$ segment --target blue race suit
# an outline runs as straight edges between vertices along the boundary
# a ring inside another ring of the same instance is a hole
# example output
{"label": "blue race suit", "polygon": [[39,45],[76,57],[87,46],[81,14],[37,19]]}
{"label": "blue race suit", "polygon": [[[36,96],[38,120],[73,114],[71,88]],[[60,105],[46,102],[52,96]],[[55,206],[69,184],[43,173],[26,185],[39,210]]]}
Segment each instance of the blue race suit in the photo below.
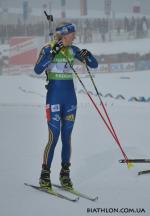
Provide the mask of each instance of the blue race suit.
{"label": "blue race suit", "polygon": [[[41,74],[45,69],[46,71],[49,82],[47,88],[46,106],[47,120],[49,132],[49,139],[44,151],[43,164],[47,165],[50,169],[53,158],[54,152],[60,133],[61,132],[62,147],[62,151],[61,156],[62,163],[70,163],[71,149],[71,135],[75,120],[76,113],[77,107],[77,101],[74,87],[72,71],[63,53],[60,52],[54,56],[51,53],[53,42],[43,47],[41,51],[38,59],[34,69],[37,74]],[[73,45],[65,48],[64,49],[65,54],[73,66],[74,63],[74,59],[82,60],[79,54],[79,48]],[[87,65],[92,68],[96,68],[98,65],[96,60],[91,53],[86,60]]]}

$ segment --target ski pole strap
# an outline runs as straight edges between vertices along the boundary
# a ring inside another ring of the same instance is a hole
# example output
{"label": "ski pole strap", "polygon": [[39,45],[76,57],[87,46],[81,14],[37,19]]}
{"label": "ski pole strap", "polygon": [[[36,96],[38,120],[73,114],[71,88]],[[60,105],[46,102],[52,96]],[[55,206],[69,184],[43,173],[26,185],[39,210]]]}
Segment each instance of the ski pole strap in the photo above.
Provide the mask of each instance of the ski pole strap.
{"label": "ski pole strap", "polygon": [[47,75],[47,79],[50,80],[72,80],[73,78],[73,74],[71,73],[58,73],[48,72]]}

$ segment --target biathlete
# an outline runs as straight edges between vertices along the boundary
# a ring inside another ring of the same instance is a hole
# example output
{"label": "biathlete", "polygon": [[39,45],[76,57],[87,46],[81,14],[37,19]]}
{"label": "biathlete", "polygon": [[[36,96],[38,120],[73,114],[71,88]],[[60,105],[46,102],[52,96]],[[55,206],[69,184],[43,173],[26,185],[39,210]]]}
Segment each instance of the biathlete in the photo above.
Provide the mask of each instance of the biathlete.
{"label": "biathlete", "polygon": [[88,66],[92,68],[97,68],[98,64],[94,56],[86,49],[80,49],[72,44],[75,38],[76,28],[74,24],[66,22],[59,24],[56,29],[53,40],[42,48],[35,66],[34,70],[36,74],[40,74],[44,71],[46,71],[48,80],[46,102],[46,108],[47,120],[49,136],[48,142],[45,148],[44,153],[41,173],[39,183],[42,188],[52,188],[50,177],[50,171],[55,149],[60,133],[61,133],[62,148],[61,157],[61,164],[60,177],[59,175],[61,186],[69,188],[73,188],[73,184],[70,177],[71,153],[71,135],[73,128],[75,120],[77,107],[77,102],[76,95],[74,87],[73,78],[73,72],[68,61],[68,59],[72,66],[74,65],[74,60],[77,59],[82,62],[85,61]]}

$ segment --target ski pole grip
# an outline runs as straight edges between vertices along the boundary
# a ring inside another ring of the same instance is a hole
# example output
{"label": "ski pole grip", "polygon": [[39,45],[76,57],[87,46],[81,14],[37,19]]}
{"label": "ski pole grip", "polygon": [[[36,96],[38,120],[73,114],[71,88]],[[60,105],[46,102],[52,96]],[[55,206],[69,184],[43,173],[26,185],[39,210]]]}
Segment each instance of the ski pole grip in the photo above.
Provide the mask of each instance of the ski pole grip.
{"label": "ski pole grip", "polygon": [[46,16],[48,21],[54,22],[53,21],[53,15],[48,15],[46,11],[44,9],[44,13]]}

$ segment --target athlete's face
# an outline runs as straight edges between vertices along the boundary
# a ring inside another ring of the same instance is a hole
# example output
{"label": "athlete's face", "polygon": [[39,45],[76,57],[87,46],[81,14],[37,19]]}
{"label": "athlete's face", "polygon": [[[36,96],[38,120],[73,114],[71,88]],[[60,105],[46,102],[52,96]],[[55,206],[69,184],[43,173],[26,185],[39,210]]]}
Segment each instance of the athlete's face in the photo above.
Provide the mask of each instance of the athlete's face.
{"label": "athlete's face", "polygon": [[73,45],[72,44],[75,38],[75,32],[73,32],[69,34],[64,36],[62,40],[63,40],[64,47],[65,46]]}

